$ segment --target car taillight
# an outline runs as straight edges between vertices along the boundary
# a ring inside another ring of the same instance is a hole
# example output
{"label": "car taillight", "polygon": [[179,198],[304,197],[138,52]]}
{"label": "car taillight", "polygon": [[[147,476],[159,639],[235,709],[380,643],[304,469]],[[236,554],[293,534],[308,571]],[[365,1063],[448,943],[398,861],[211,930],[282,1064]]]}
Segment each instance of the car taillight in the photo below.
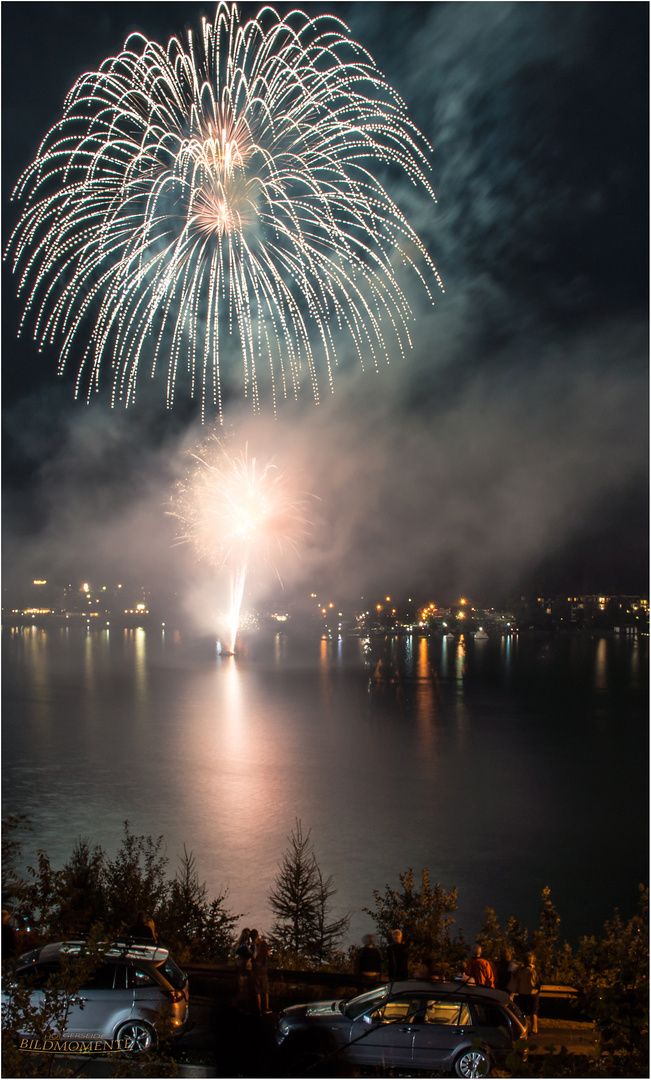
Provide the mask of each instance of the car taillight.
{"label": "car taillight", "polygon": [[181,991],[175,990],[166,991],[166,996],[174,1003],[179,1003],[185,999],[185,995]]}

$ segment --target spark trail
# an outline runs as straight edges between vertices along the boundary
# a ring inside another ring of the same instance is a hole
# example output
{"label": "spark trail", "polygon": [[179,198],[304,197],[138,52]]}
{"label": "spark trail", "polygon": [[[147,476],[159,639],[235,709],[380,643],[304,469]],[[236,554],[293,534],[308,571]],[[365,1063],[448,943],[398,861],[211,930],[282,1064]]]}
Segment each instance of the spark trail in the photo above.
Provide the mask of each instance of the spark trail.
{"label": "spark trail", "polygon": [[[120,54],[78,79],[65,100],[62,117],[51,129],[14,190],[22,213],[7,246],[25,308],[19,332],[28,324],[38,345],[59,344],[59,371],[78,363],[75,395],[87,397],[109,385],[112,404],[131,404],[143,377],[164,378],[167,407],[173,407],[178,385],[221,419],[225,392],[244,393],[258,412],[262,402],[297,396],[307,380],[317,401],[323,388],[332,389],[338,349],[351,342],[362,364],[376,365],[410,348],[411,309],[403,285],[403,268],[414,272],[431,297],[428,281],[441,283],[428,253],[380,176],[391,173],[435,197],[428,178],[430,146],[408,117],[405,103],[386,83],[371,58],[339,19],[293,11],[283,19],[269,6],[243,24],[236,6],[219,2],[213,23],[203,18],[200,33],[171,38],[166,49],[138,33],[130,36]],[[240,352],[242,369],[231,361]]]}

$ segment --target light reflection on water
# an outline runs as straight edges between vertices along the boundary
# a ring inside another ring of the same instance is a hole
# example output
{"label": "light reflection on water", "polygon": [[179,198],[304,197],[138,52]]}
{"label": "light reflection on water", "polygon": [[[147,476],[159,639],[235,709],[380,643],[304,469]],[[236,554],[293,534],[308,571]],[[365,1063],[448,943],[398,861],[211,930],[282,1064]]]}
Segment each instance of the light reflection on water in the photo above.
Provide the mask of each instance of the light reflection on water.
{"label": "light reflection on water", "polygon": [[637,882],[646,879],[646,678],[649,642],[583,638],[408,639],[294,639],[282,633],[252,642],[245,656],[216,656],[214,643],[192,640],[177,631],[50,629],[3,630],[3,803],[6,810],[30,813],[35,825],[34,849],[44,847],[58,866],[69,856],[75,839],[82,835],[114,852],[126,817],[135,832],[165,836],[172,875],[184,844],[195,853],[199,875],[213,895],[229,885],[229,906],[264,929],[271,925],[266,899],[297,817],[310,832],[321,868],[338,889],[333,916],[352,911],[354,939],[373,927],[361,910],[405,869],[429,867],[432,881],[459,890],[458,922],[471,939],[486,904],[533,926],[542,888],[549,884],[567,935],[597,930],[615,907],[633,904]]}

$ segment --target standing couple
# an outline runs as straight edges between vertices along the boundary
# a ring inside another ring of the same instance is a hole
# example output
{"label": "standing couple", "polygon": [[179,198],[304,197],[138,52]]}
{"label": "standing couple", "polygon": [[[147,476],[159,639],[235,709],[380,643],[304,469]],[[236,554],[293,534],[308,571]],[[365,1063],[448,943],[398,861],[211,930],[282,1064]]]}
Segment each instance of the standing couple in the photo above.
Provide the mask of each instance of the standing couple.
{"label": "standing couple", "polygon": [[238,989],[236,1003],[239,1007],[245,1006],[250,998],[255,1004],[255,1010],[258,1014],[269,1013],[268,980],[267,968],[269,949],[267,942],[260,936],[258,930],[244,927],[236,946],[235,956],[238,969]]}

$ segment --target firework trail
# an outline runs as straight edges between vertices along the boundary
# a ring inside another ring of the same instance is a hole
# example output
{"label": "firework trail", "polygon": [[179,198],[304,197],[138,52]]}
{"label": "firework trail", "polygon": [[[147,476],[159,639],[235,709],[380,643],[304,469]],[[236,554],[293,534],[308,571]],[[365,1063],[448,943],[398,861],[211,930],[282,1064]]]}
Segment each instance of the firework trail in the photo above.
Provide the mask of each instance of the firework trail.
{"label": "firework trail", "polygon": [[428,291],[427,278],[439,279],[427,251],[378,177],[378,171],[398,173],[435,198],[427,178],[429,145],[408,118],[403,100],[387,86],[371,58],[337,18],[292,12],[283,21],[271,7],[242,25],[235,5],[219,3],[213,24],[203,19],[201,33],[171,38],[166,49],[136,33],[127,39],[122,53],[79,79],[66,98],[62,119],[49,131],[13,193],[22,213],[8,246],[24,307],[20,330],[29,322],[39,346],[60,342],[59,372],[64,371],[78,341],[83,344],[75,394],[88,397],[110,382],[112,404],[133,402],[140,379],[166,366],[166,400],[170,408],[181,380],[203,409],[222,414],[225,365],[219,366],[230,336],[238,340],[243,362],[241,386],[258,412],[263,398],[296,397],[306,370],[317,402],[323,385],[331,388],[339,331],[346,331],[363,365],[389,359],[389,347],[409,348],[411,311],[397,274],[402,265],[414,271]]}
{"label": "firework trail", "polygon": [[182,523],[184,530],[178,542],[190,542],[198,557],[228,571],[230,580],[231,602],[229,621],[230,652],[234,651],[247,572],[268,565],[277,573],[277,562],[289,549],[295,551],[307,532],[308,522],[305,516],[306,498],[297,493],[290,475],[270,461],[263,465],[248,455],[248,446],[241,452],[231,452],[217,436],[212,436],[197,453],[190,454],[192,466],[186,479],[178,483],[171,512]]}

